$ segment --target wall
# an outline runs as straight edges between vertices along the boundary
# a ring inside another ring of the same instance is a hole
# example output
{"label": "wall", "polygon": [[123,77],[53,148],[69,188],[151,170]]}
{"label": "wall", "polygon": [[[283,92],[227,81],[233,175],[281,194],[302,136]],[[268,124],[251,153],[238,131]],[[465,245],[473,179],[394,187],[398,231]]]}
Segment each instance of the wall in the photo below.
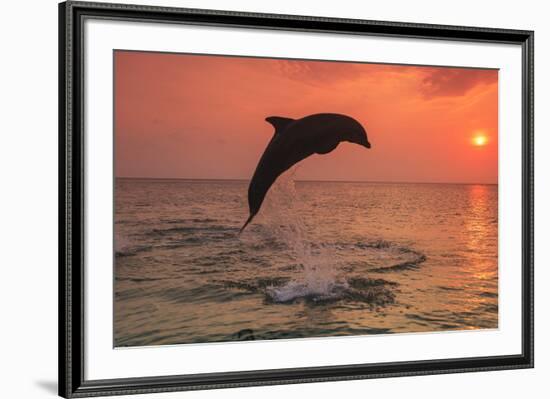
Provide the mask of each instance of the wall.
{"label": "wall", "polygon": [[[0,337],[3,344],[0,360],[4,376],[0,389],[2,397],[53,398],[56,392],[57,276],[57,12],[56,0],[21,2],[5,2],[1,19],[2,57],[0,80],[0,96],[2,103],[0,143],[0,166],[3,193],[0,211],[0,230],[2,246],[0,290],[3,317]],[[510,398],[523,396],[535,398],[544,396],[550,371],[550,350],[547,338],[550,334],[550,319],[544,305],[550,302],[550,290],[545,286],[550,279],[548,251],[545,247],[548,235],[550,192],[545,172],[550,170],[550,158],[546,154],[550,149],[550,120],[546,109],[549,103],[550,27],[546,22],[545,2],[466,1],[454,2],[430,1],[388,1],[373,3],[344,0],[333,2],[279,0],[275,2],[261,2],[250,0],[233,0],[228,4],[222,0],[164,1],[149,0],[141,3],[177,6],[402,21],[528,29],[536,30],[536,198],[536,302],[536,369],[526,370],[330,383],[238,389],[154,395],[149,398],[225,398],[336,397],[345,395],[368,397],[476,398],[481,397]]]}

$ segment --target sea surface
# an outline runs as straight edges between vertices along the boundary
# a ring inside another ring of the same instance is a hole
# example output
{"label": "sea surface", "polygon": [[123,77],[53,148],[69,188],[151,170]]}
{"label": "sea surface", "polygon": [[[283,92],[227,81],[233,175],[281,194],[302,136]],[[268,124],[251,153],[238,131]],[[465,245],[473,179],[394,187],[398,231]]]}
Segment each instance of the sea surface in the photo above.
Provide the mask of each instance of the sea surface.
{"label": "sea surface", "polygon": [[292,173],[286,173],[271,189],[260,213],[240,236],[238,231],[248,216],[247,181],[143,179],[117,178],[115,190],[115,343],[116,347],[251,340],[443,331],[498,328],[498,264],[497,259],[498,185],[418,184],[294,181]]}

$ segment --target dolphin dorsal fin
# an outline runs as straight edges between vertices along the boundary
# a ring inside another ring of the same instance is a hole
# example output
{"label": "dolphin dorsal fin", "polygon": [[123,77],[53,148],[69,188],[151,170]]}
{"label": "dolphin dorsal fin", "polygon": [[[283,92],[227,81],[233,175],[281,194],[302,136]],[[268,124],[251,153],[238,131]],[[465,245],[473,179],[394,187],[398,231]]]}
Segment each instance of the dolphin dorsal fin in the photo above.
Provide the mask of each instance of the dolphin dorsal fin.
{"label": "dolphin dorsal fin", "polygon": [[282,133],[287,127],[290,123],[294,122],[294,119],[283,117],[275,116],[271,116],[264,119],[275,127],[275,135]]}

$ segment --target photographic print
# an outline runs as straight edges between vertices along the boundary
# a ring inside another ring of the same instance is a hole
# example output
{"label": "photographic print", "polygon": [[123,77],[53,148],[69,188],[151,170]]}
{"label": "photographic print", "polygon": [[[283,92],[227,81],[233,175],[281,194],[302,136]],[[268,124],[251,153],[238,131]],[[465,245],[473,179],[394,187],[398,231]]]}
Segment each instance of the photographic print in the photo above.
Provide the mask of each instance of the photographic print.
{"label": "photographic print", "polygon": [[411,65],[114,50],[114,207],[114,344],[118,347],[406,333],[427,333],[498,328],[498,69]]}

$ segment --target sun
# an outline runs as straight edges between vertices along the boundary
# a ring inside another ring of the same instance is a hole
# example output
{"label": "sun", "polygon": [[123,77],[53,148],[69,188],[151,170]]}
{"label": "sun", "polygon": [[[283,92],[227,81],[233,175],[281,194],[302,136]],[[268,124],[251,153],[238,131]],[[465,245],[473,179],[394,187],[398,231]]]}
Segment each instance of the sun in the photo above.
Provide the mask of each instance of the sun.
{"label": "sun", "polygon": [[484,134],[477,134],[472,138],[472,142],[474,146],[478,146],[479,147],[484,146],[487,144],[488,140],[487,136]]}

